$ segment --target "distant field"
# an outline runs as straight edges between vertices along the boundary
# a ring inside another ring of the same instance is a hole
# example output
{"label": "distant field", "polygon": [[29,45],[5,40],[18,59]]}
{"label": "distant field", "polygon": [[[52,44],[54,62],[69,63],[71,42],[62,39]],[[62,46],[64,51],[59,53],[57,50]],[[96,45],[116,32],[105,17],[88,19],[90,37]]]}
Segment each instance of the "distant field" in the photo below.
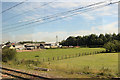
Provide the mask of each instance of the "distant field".
{"label": "distant field", "polygon": [[18,52],[17,55],[18,60],[23,60],[21,59],[30,60],[42,60],[44,58],[45,59],[59,56],[71,55],[81,53],[88,53],[92,52],[90,53],[97,51],[102,51],[106,49],[102,48],[70,48],[68,49],[48,49],[39,51],[27,52]]}

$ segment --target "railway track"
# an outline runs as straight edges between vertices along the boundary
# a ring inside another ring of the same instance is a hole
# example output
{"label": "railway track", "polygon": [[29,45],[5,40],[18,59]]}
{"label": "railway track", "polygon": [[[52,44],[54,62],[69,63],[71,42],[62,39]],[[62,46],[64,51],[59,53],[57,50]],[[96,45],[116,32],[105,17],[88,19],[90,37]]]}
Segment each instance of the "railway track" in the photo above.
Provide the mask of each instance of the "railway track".
{"label": "railway track", "polygon": [[11,76],[15,78],[15,80],[51,80],[53,79],[43,77],[38,75],[33,74],[20,71],[6,68],[2,67],[0,67],[0,69],[2,69],[0,72],[1,73],[6,75]]}

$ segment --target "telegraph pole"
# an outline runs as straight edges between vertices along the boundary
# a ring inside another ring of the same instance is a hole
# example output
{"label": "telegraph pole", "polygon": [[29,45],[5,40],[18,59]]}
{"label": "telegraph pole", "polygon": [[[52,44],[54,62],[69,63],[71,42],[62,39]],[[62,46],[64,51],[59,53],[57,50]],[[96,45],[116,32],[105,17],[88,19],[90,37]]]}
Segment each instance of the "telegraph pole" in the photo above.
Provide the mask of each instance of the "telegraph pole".
{"label": "telegraph pole", "polygon": [[58,43],[58,36],[56,34],[56,46]]}

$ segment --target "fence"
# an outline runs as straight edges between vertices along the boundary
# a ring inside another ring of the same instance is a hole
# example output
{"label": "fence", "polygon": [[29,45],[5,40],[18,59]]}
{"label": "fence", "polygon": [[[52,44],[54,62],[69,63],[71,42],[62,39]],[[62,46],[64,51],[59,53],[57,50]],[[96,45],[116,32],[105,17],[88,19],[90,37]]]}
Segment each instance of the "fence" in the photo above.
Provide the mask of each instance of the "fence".
{"label": "fence", "polygon": [[68,55],[59,56],[55,57],[48,58],[44,58],[39,62],[43,62],[54,61],[60,60],[73,58],[82,56],[91,55],[100,54],[104,52],[105,51],[94,51],[96,52],[83,53],[79,53]]}

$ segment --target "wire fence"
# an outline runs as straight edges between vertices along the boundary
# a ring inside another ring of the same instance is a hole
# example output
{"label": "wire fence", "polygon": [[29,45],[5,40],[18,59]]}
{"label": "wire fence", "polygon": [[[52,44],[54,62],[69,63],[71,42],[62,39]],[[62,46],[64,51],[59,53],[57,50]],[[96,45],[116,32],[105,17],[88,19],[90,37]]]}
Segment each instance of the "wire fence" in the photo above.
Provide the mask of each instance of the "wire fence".
{"label": "wire fence", "polygon": [[74,58],[82,56],[93,55],[97,54],[101,54],[105,51],[97,51],[93,52],[89,52],[81,53],[71,54],[60,56],[52,57],[48,58],[44,58],[39,62],[45,62],[54,61],[66,59]]}
{"label": "wire fence", "polygon": [[66,55],[56,56],[45,58],[43,58],[35,60],[25,60],[25,59],[18,61],[16,59],[16,63],[17,65],[22,64],[32,64],[37,65],[41,63],[47,62],[56,61],[67,59],[79,57],[85,56],[90,55],[88,56],[98,54],[102,54],[106,51],[102,50],[104,51],[100,51],[88,52],[81,53],[71,54]]}

